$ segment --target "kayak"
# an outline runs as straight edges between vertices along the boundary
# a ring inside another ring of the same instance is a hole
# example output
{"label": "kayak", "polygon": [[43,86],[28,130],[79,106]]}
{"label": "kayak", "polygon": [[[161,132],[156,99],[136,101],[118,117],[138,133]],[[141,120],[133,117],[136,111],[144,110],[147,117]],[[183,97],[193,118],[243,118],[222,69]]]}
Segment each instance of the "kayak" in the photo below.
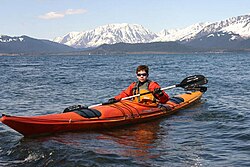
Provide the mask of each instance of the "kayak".
{"label": "kayak", "polygon": [[116,127],[127,125],[135,124],[145,122],[173,114],[180,110],[193,104],[200,100],[204,92],[205,91],[198,90],[190,92],[171,97],[169,101],[165,104],[161,104],[151,103],[152,104],[137,103],[130,100],[122,100],[118,102],[111,104],[102,105],[89,108],[85,107],[78,108],[72,111],[37,116],[12,116],[3,114],[0,120],[2,123],[6,125],[25,136],[32,136],[45,135],[63,132],[88,131],[110,129]]}

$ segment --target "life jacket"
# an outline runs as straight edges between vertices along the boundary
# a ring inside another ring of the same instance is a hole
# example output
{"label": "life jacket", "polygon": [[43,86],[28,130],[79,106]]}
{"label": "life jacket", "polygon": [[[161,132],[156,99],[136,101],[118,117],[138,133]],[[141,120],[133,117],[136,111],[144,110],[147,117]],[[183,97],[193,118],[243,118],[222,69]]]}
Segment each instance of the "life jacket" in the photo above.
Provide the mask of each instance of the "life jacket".
{"label": "life jacket", "polygon": [[[150,91],[149,89],[149,85],[151,81],[149,80],[148,80],[142,85],[141,86],[139,81],[136,82],[134,87],[133,89],[133,93],[134,95],[138,94],[142,94]],[[154,102],[154,103],[156,102],[156,98],[154,97],[152,93],[149,93],[147,94],[135,97],[133,100],[135,102],[145,103],[152,102],[150,103]]]}

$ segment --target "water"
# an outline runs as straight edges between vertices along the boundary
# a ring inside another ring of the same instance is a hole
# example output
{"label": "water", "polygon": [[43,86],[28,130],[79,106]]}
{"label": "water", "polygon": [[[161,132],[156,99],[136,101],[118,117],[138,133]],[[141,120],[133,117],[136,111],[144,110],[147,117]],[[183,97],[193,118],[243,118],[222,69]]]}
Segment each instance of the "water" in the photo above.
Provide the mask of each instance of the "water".
{"label": "water", "polygon": [[[141,64],[148,64],[150,68],[150,78],[157,81],[163,87],[174,85],[189,75],[200,74],[206,75],[209,81],[208,90],[204,95],[200,103],[179,112],[175,115],[155,121],[137,125],[124,127],[108,131],[73,133],[66,133],[30,139],[26,138],[4,125],[0,123],[0,166],[104,166],[218,166],[250,166],[250,119],[249,115],[250,111],[249,101],[250,97],[250,72],[249,68],[250,62],[250,54],[233,53],[234,54],[156,55],[132,55],[112,56],[108,55],[100,56],[40,56],[0,57],[0,79],[1,85],[0,112],[12,115],[39,115],[62,112],[65,107],[76,104],[90,105],[106,101],[128,86],[135,78],[134,72],[136,67]],[[170,95],[182,93],[182,89],[178,88],[167,91]]]}

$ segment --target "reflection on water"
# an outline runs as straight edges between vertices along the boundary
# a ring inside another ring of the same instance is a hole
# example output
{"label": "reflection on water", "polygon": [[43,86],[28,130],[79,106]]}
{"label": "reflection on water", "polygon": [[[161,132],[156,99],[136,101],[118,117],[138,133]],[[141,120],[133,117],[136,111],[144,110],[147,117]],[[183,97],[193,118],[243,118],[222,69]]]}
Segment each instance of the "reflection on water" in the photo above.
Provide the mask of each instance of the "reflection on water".
{"label": "reflection on water", "polygon": [[[71,165],[71,162],[66,162],[65,159],[72,158],[78,160],[80,154],[83,157],[85,161],[92,161],[93,156],[100,156],[105,159],[109,159],[111,157],[120,159],[122,157],[123,160],[134,159],[136,163],[141,163],[146,160],[159,158],[162,154],[158,151],[155,151],[158,145],[156,141],[160,139],[159,135],[160,129],[160,120],[156,120],[148,123],[139,124],[135,126],[132,125],[114,129],[109,131],[91,132],[67,133],[49,136],[34,138],[22,138],[19,143],[12,147],[8,155],[17,160],[5,162],[7,165],[32,164],[35,162],[49,165],[58,163],[62,161],[66,164]],[[108,163],[109,160],[105,160],[105,163]],[[4,166],[4,161],[0,163]],[[101,162],[95,162],[95,164],[99,164]]]}
{"label": "reflection on water", "polygon": [[[116,147],[120,149],[114,149],[113,151],[117,154],[122,156],[138,158],[141,160],[145,159],[149,159],[159,157],[160,155],[150,151],[154,149],[155,149],[156,143],[155,143],[158,138],[158,133],[160,128],[159,125],[159,121],[153,121],[153,122],[141,124],[127,128],[122,128],[118,130],[104,132],[103,131],[101,136],[98,136],[99,139],[115,142]],[[105,153],[106,150],[98,150],[100,151]]]}

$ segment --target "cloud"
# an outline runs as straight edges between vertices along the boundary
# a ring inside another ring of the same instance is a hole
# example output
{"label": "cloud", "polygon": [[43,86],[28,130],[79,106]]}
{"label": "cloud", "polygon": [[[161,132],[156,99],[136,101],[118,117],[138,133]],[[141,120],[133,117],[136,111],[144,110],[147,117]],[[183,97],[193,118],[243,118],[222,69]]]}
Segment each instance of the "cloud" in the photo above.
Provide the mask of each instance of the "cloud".
{"label": "cloud", "polygon": [[62,18],[66,15],[65,14],[56,12],[51,12],[47,13],[43,15],[39,16],[39,18],[44,19],[49,19],[47,20],[52,19],[57,19]]}
{"label": "cloud", "polygon": [[40,15],[39,18],[42,19],[50,20],[51,19],[58,19],[63,18],[67,15],[71,15],[82,14],[87,12],[87,10],[83,9],[67,9],[67,10],[60,12],[49,12],[43,15]]}
{"label": "cloud", "polygon": [[88,12],[84,9],[67,9],[65,12],[66,15],[71,15],[78,14],[82,14]]}

